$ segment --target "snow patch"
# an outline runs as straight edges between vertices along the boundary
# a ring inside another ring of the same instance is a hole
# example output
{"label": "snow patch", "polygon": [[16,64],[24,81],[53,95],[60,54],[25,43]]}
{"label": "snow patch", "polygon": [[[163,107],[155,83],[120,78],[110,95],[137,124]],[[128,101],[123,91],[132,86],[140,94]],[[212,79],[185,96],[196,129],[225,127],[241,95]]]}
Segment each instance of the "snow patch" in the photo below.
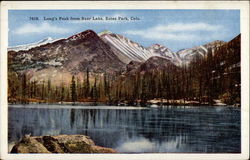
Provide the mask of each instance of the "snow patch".
{"label": "snow patch", "polygon": [[44,64],[54,66],[61,66],[63,64],[60,62],[58,62],[54,59],[48,62],[44,62]]}
{"label": "snow patch", "polygon": [[143,62],[154,56],[163,57],[161,58],[171,59],[173,52],[172,52],[167,48],[164,46],[158,45],[154,45],[148,48],[146,48],[137,43],[132,41],[125,37],[121,35],[114,34],[110,32],[106,32],[98,34],[106,41],[109,42],[112,46],[120,51],[123,55],[123,56],[127,57],[130,61],[134,61]]}
{"label": "snow patch", "polygon": [[37,42],[28,44],[21,45],[9,47],[8,50],[9,51],[15,51],[17,52],[21,50],[26,51],[32,48],[39,47],[39,46],[54,42],[55,41],[59,40],[58,39],[54,40],[50,37],[49,37],[47,38],[46,38]]}
{"label": "snow patch", "polygon": [[201,45],[200,47],[207,53],[208,51],[205,47]]}

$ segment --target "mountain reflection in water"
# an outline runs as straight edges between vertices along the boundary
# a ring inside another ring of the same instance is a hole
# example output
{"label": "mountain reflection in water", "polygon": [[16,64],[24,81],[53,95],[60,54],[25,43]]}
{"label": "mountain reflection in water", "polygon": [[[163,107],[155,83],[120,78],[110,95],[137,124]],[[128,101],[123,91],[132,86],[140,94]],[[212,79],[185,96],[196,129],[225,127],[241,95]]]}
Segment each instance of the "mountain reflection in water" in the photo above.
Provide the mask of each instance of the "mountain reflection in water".
{"label": "mountain reflection in water", "polygon": [[9,111],[8,138],[9,142],[16,141],[26,134],[30,134],[35,136],[42,135],[75,134],[84,134],[89,136],[94,140],[97,145],[114,148],[120,152],[188,152],[195,153],[199,152],[212,153],[238,153],[241,151],[240,144],[240,108],[224,107],[182,107],[172,106],[161,108],[111,107],[107,106],[95,107],[66,106],[54,105],[9,105]]}

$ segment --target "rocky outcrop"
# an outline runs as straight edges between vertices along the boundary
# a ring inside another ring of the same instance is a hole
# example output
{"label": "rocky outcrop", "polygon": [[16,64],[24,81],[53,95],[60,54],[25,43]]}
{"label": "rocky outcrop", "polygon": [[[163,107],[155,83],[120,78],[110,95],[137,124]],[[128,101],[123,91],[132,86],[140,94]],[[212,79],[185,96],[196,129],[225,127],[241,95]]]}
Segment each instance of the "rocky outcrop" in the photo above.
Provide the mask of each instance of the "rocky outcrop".
{"label": "rocky outcrop", "polygon": [[12,148],[11,153],[117,153],[117,151],[113,150],[114,149],[98,146],[96,146],[92,139],[91,140],[88,136],[82,135],[68,135],[48,136],[28,136],[26,135]]}

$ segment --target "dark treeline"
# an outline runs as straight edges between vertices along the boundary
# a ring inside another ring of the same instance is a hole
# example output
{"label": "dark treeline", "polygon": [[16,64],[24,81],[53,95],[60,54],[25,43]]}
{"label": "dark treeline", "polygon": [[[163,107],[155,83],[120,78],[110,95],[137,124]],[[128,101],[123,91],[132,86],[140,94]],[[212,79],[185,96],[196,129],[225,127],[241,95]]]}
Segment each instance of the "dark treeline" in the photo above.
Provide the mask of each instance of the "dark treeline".
{"label": "dark treeline", "polygon": [[72,76],[71,84],[65,84],[62,82],[60,86],[56,86],[49,80],[41,82],[34,80],[30,80],[25,73],[21,74],[18,74],[12,71],[8,71],[9,83],[8,92],[9,102],[81,102],[103,102],[111,104],[117,104],[123,102],[132,105],[136,105],[139,103],[144,106],[149,100],[156,99],[160,102],[170,103],[174,100],[181,100],[185,103],[187,101],[196,101],[202,104],[213,104],[215,99],[219,99],[228,104],[233,104],[240,103],[240,35],[227,44],[213,49],[209,49],[206,55],[202,56],[196,56],[190,64],[184,64],[178,67],[170,63],[163,69],[155,68],[148,70],[139,70],[133,74],[129,74],[127,73],[117,77],[104,74],[91,74],[88,70],[84,73],[84,79],[82,80],[75,76]]}

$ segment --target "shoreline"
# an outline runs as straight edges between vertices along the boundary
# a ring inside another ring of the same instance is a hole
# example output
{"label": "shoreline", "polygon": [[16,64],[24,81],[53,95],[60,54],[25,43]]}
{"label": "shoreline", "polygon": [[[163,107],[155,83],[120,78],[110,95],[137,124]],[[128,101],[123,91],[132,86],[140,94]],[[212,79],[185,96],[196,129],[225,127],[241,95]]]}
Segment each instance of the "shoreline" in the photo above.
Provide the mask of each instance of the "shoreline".
{"label": "shoreline", "polygon": [[134,105],[131,105],[127,103],[113,103],[95,102],[55,102],[51,103],[47,102],[29,102],[23,103],[19,102],[13,103],[14,102],[9,102],[8,105],[33,105],[31,104],[38,105],[62,105],[81,106],[94,106],[92,107],[99,106],[108,106],[127,107],[140,107],[153,108],[157,108],[169,106],[193,106],[193,107],[197,106],[197,107],[201,106],[220,107],[224,106],[231,107],[241,108],[241,105],[239,104],[235,104],[231,105],[222,103],[212,104],[213,105],[206,103],[192,103],[188,102],[184,103],[181,103],[177,101],[178,102],[172,103],[158,103],[160,102],[154,103],[147,103],[143,105],[138,104]]}

